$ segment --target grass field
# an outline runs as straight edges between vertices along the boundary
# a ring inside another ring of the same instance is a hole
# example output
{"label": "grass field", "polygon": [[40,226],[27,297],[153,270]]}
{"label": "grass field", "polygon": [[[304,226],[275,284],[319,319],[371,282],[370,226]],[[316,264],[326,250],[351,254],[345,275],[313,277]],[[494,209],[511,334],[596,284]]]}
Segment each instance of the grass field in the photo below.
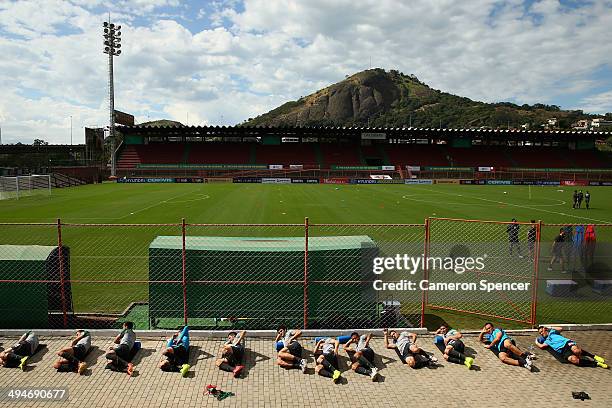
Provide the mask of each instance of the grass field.
{"label": "grass field", "polygon": [[[183,217],[189,223],[303,224],[306,216],[311,223],[370,224],[423,223],[426,217],[444,217],[507,221],[516,217],[519,221],[540,220],[546,223],[612,223],[612,187],[590,187],[592,210],[572,210],[571,204],[572,187],[428,185],[306,185],[218,184],[105,184],[53,190],[53,195],[0,201],[0,223],[53,223],[60,217],[63,223],[88,224],[150,224],[179,223]],[[62,229],[63,241],[71,250],[71,275],[75,309],[79,312],[120,312],[132,302],[147,301],[148,258],[148,245],[158,235],[181,235],[179,226],[140,227],[65,225]],[[565,299],[549,298],[541,286],[539,315],[543,321],[600,322],[608,320],[612,312],[611,302],[603,296],[598,297],[583,288],[579,297]],[[383,253],[401,253],[408,243],[416,246],[424,240],[423,227],[335,227],[312,227],[311,235],[367,235],[380,244]],[[56,226],[18,226],[0,225],[0,244],[24,244],[57,245]],[[300,227],[188,227],[187,235],[268,236],[303,236],[304,228]],[[465,328],[473,328],[483,322],[480,317],[430,309],[429,323],[442,319]],[[505,226],[500,226],[493,235],[489,229],[468,228],[465,240],[495,240],[506,244]],[[598,242],[612,242],[612,228],[598,230]],[[558,231],[558,226],[543,229],[543,241],[550,241]],[[412,312],[418,309],[418,298],[404,304]],[[561,278],[557,272],[549,273],[542,267],[542,278]],[[100,283],[108,280],[123,280],[121,284]]]}

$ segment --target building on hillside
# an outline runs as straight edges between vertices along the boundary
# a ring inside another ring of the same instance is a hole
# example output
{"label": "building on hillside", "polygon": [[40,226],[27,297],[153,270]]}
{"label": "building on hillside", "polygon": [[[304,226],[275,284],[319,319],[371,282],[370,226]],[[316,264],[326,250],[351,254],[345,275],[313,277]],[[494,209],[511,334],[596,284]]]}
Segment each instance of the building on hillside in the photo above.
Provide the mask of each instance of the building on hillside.
{"label": "building on hillside", "polygon": [[612,121],[603,119],[601,118],[596,118],[591,121],[591,128],[595,130],[605,130],[612,129]]}
{"label": "building on hillside", "polygon": [[589,121],[585,119],[581,119],[583,120],[579,120],[573,124],[572,125],[572,129],[577,130],[588,130],[589,128]]}

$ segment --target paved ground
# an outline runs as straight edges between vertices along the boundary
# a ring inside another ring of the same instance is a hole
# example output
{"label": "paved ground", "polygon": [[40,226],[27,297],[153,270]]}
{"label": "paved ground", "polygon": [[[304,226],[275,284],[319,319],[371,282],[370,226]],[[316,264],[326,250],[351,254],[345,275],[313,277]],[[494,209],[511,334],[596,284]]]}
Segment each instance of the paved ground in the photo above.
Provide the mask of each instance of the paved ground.
{"label": "paved ground", "polygon": [[[376,383],[347,369],[347,358],[342,359],[344,382],[335,385],[330,380],[314,374],[312,354],[309,354],[309,370],[306,375],[297,370],[286,371],[275,365],[275,353],[270,340],[254,339],[247,340],[247,371],[243,379],[236,379],[214,367],[214,361],[221,342],[217,340],[192,339],[191,361],[193,365],[191,376],[183,379],[178,373],[165,373],[156,368],[164,342],[161,338],[142,338],[143,348],[135,358],[137,375],[133,378],[104,369],[105,361],[102,350],[106,350],[111,343],[111,338],[94,338],[94,345],[100,347],[88,356],[89,370],[83,377],[72,373],[58,373],[51,367],[57,349],[68,342],[67,338],[57,337],[40,339],[48,346],[34,357],[30,369],[25,372],[15,369],[0,369],[0,387],[68,387],[70,399],[63,403],[39,403],[24,401],[0,404],[13,407],[49,406],[128,407],[205,406],[236,407],[320,407],[443,406],[447,407],[484,406],[575,406],[612,407],[612,370],[580,368],[560,363],[546,352],[537,350],[536,370],[532,374],[523,368],[505,366],[479,344],[475,336],[466,336],[466,343],[476,358],[476,368],[468,371],[466,367],[443,362],[440,368],[414,370],[402,365],[393,351],[384,349],[382,338],[374,338],[372,346],[382,356],[377,361],[382,378]],[[571,337],[584,347],[612,361],[612,331],[572,332]],[[220,402],[201,393],[209,382],[237,395]],[[424,349],[433,353],[441,360],[441,356],[432,343],[432,336],[421,336],[418,341]],[[531,335],[513,335],[520,347],[527,349],[535,338]],[[591,401],[572,400],[571,391],[585,391],[592,397]],[[14,339],[0,338],[3,347],[12,343]],[[303,340],[304,347],[312,349],[312,341]]]}

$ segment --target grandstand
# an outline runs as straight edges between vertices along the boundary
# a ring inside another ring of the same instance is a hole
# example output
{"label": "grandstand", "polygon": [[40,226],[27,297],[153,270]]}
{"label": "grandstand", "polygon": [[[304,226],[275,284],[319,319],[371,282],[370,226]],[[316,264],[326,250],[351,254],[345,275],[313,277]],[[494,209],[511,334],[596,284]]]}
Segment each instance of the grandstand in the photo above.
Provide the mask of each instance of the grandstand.
{"label": "grandstand", "polygon": [[130,126],[123,127],[124,141],[119,151],[117,175],[126,176],[160,174],[169,175],[226,176],[249,175],[270,176],[300,173],[307,176],[353,176],[376,172],[391,174],[395,178],[404,178],[407,165],[411,169],[410,176],[416,177],[420,171],[428,173],[428,177],[477,178],[478,167],[492,167],[497,174],[524,172],[526,168],[535,173],[540,169],[553,169],[564,177],[568,174],[588,172],[588,178],[600,180],[609,176],[612,161],[595,147],[596,139],[606,137],[604,132],[576,131],[542,131],[459,129],[299,127],[268,127],[170,126],[164,127]]}

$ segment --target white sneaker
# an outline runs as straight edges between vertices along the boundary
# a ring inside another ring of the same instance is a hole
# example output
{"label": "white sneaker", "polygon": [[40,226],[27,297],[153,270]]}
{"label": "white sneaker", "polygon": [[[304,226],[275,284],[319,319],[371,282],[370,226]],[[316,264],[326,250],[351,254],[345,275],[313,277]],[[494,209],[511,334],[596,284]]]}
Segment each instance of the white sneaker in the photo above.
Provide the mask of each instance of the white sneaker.
{"label": "white sneaker", "polygon": [[300,362],[300,368],[302,372],[302,373],[306,373],[307,363],[305,359],[301,359]]}
{"label": "white sneaker", "polygon": [[435,356],[430,356],[429,359],[430,357],[430,361],[435,363],[439,361],[438,360]]}
{"label": "white sneaker", "polygon": [[378,369],[375,367],[374,366],[371,370],[371,375],[370,373],[371,379],[374,383],[375,382],[378,376]]}
{"label": "white sneaker", "polygon": [[552,271],[553,269],[553,268],[549,266],[548,268],[547,266],[547,270],[549,271]]}
{"label": "white sneaker", "polygon": [[525,361],[524,367],[531,371],[532,371],[532,362],[531,358],[526,358]]}

